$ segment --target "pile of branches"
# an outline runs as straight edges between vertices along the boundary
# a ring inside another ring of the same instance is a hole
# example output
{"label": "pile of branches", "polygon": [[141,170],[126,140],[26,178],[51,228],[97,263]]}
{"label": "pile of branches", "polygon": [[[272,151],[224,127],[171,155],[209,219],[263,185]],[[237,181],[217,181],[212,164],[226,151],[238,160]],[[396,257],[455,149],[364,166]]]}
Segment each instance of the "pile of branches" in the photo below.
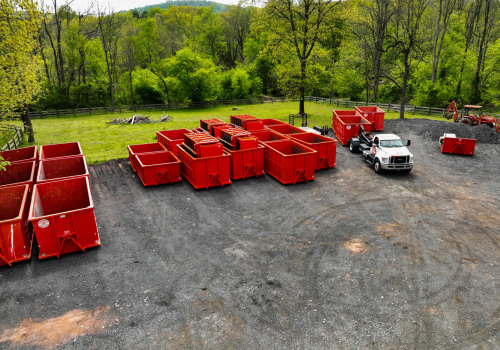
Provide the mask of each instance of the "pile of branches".
{"label": "pile of branches", "polygon": [[119,118],[114,119],[109,122],[111,124],[145,124],[161,122],[166,122],[174,119],[169,115],[164,115],[158,120],[151,120],[149,116],[135,115],[133,115],[133,116],[127,119],[123,119]]}

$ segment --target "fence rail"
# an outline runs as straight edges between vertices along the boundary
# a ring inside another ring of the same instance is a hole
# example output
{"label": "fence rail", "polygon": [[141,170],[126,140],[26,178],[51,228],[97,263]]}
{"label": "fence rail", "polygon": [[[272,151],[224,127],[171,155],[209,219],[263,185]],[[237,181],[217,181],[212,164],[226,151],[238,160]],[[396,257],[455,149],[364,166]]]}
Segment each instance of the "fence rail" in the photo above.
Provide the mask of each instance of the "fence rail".
{"label": "fence rail", "polygon": [[[253,104],[273,103],[280,102],[295,102],[299,100],[295,98],[277,97],[264,97],[260,98],[223,100],[200,102],[163,104],[105,107],[95,107],[38,111],[29,111],[29,116],[34,119],[39,118],[73,116],[80,115],[130,112],[143,111],[168,110],[195,108],[206,108],[224,106],[235,106]],[[400,112],[400,104],[380,103],[376,103],[326,98],[311,96],[306,96],[305,100],[309,102],[325,103],[334,106],[348,108],[358,106],[377,106],[389,112]],[[405,112],[424,115],[441,116],[445,113],[446,108],[441,108],[418,106],[407,104],[405,107]],[[500,114],[487,114],[493,116],[500,117]]]}
{"label": "fence rail", "polygon": [[[326,103],[333,106],[349,108],[349,107],[364,106],[377,106],[389,112],[399,112],[401,108],[400,104],[370,103],[355,101],[345,100],[324,98],[311,96],[306,96],[305,99],[306,101],[311,102]],[[430,115],[435,116],[442,116],[446,112],[446,108],[441,108],[429,107],[417,106],[408,104],[404,107],[406,112],[414,114]],[[491,116],[500,117],[500,114],[495,114],[487,113]]]}
{"label": "fence rail", "polygon": [[52,117],[59,117],[94,114],[100,114],[129,112],[163,110],[169,110],[195,108],[206,108],[224,106],[236,106],[252,104],[257,104],[281,102],[298,101],[295,99],[289,99],[285,97],[267,97],[265,98],[237,99],[231,100],[221,100],[201,102],[161,104],[124,106],[106,107],[73,108],[75,109],[62,109],[39,111],[28,111],[29,115],[32,119]]}
{"label": "fence rail", "polygon": [[23,139],[23,133],[22,128],[17,126],[11,125],[2,125],[4,126],[0,127],[0,131],[14,132],[13,136],[0,150],[1,151],[9,150],[17,148],[21,143]]}

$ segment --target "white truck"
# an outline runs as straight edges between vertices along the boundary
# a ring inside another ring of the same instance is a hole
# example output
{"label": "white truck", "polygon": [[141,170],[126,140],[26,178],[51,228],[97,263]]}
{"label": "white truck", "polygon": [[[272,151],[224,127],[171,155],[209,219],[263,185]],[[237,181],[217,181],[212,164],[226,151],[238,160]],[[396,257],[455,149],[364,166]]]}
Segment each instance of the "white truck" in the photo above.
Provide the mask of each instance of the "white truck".
{"label": "white truck", "polygon": [[410,172],[414,166],[413,154],[405,147],[410,145],[412,141],[408,140],[405,146],[400,137],[394,134],[377,134],[373,136],[365,131],[362,126],[359,135],[349,140],[348,144],[350,151],[354,153],[361,152],[365,158],[367,162],[374,166],[375,173],[381,173],[386,170],[405,172]]}

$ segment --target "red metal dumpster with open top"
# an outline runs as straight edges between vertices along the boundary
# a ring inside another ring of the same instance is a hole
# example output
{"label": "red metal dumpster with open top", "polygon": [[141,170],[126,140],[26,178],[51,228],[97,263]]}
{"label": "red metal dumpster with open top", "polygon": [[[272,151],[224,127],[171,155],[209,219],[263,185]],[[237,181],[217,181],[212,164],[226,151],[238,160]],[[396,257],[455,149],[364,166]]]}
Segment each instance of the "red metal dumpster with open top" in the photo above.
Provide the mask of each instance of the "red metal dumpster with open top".
{"label": "red metal dumpster with open top", "polygon": [[29,185],[30,189],[33,185],[36,175],[36,161],[30,161],[28,162],[23,162],[13,163],[6,166],[6,171],[0,171],[0,188],[3,187],[20,185],[25,184]]}
{"label": "red metal dumpster with open top", "polygon": [[137,161],[135,157],[136,155],[141,154],[159,152],[163,152],[166,150],[164,146],[160,143],[146,143],[148,144],[143,144],[131,145],[127,146],[128,151],[129,155],[129,160],[133,170],[137,172],[137,168],[138,166]]}
{"label": "red metal dumpster with open top", "polygon": [[317,165],[316,170],[327,168],[330,168],[336,166],[336,147],[337,141],[325,136],[319,135],[312,133],[305,133],[301,134],[297,134],[291,135],[291,139],[295,140],[299,142],[316,151],[317,151]]}
{"label": "red metal dumpster with open top", "polygon": [[231,179],[233,180],[244,179],[250,177],[256,177],[264,175],[264,147],[261,145],[259,145],[255,148],[246,149],[238,150],[232,150],[225,148],[226,152],[231,155]]}
{"label": "red metal dumpster with open top", "polygon": [[178,152],[181,163],[181,173],[191,184],[194,188],[199,189],[226,185],[231,184],[230,175],[230,154],[224,153],[219,156],[206,157],[202,158],[195,157],[185,144],[181,144],[177,146],[179,148]]}
{"label": "red metal dumpster with open top", "polygon": [[286,125],[288,123],[279,120],[273,119],[269,119],[270,118],[266,119],[261,119],[262,123],[263,126],[276,125],[281,125],[285,124]]}
{"label": "red metal dumpster with open top", "polygon": [[99,246],[100,242],[94,211],[94,206],[90,190],[88,177],[78,177],[64,180],[49,182],[35,185],[29,213],[29,221],[32,222],[39,249],[39,258],[59,257],[64,254],[79,251],[84,251],[89,248]]}
{"label": "red metal dumpster with open top", "polygon": [[181,162],[171,151],[160,152],[141,154],[136,155],[137,171],[138,174],[144,186],[157,186],[162,184],[173,183],[181,181],[180,172],[180,168]]}
{"label": "red metal dumpster with open top", "polygon": [[306,133],[306,131],[288,124],[279,124],[275,125],[270,125],[266,126],[266,128],[272,130],[288,137],[289,137],[289,135],[301,133]]}
{"label": "red metal dumpster with open top", "polygon": [[36,183],[41,183],[74,177],[83,176],[89,176],[88,168],[85,159],[82,155],[78,157],[55,158],[42,160],[39,167],[37,176]]}
{"label": "red metal dumpster with open top", "polygon": [[289,140],[278,141],[265,143],[265,161],[264,163],[265,171],[282,183],[285,184],[293,184],[300,182],[314,180],[314,172],[317,164],[317,152],[295,141]]}
{"label": "red metal dumpster with open top", "polygon": [[20,185],[0,188],[0,266],[8,264],[9,266],[16,262],[28,260],[31,258],[32,244],[32,231],[29,227],[28,222],[29,198],[29,185]]}
{"label": "red metal dumpster with open top", "polygon": [[473,156],[475,151],[476,139],[463,138],[455,137],[443,137],[443,143],[441,147],[441,152],[444,153],[457,154],[468,155]]}
{"label": "red metal dumpster with open top", "polygon": [[261,130],[251,131],[251,134],[259,139],[259,142],[264,143],[268,142],[279,141],[288,139],[285,135],[281,134],[269,129],[265,129]]}
{"label": "red metal dumpster with open top", "polygon": [[38,157],[37,146],[32,146],[28,147],[20,148],[17,149],[0,152],[0,156],[2,156],[5,161],[9,161],[11,163],[23,162],[32,161],[38,161]]}
{"label": "red metal dumpster with open top", "polygon": [[184,129],[175,129],[173,130],[169,130],[159,131],[156,133],[158,142],[164,146],[167,150],[172,152],[175,155],[177,155],[177,145],[183,143],[184,139],[184,134],[192,132],[190,130]]}
{"label": "red metal dumpster with open top", "polygon": [[354,108],[358,114],[362,116],[370,122],[372,123],[372,131],[383,131],[385,111],[376,106],[358,106]]}
{"label": "red metal dumpster with open top", "polygon": [[372,124],[367,120],[363,117],[359,115],[355,115],[351,116],[337,116],[337,121],[333,125],[333,129],[337,138],[343,146],[347,145],[348,141],[352,138],[358,135],[360,130],[360,126],[363,126],[366,131],[370,133]]}
{"label": "red metal dumpster with open top", "polygon": [[68,157],[75,156],[79,156],[83,155],[79,142],[72,142],[68,143],[45,145],[40,146],[40,160],[51,158]]}

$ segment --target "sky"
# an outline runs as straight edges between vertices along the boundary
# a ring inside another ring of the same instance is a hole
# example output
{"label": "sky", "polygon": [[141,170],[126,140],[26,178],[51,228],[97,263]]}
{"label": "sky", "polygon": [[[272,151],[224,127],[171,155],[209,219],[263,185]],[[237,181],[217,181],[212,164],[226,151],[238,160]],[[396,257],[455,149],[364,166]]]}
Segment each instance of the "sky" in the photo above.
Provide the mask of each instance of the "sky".
{"label": "sky", "polygon": [[[111,8],[115,12],[132,9],[137,7],[141,7],[149,5],[158,4],[165,1],[159,0],[95,0],[91,1],[87,0],[68,0],[72,9],[76,10],[78,12],[82,11],[82,12],[86,11],[89,7],[91,3],[98,4],[100,8]],[[239,0],[210,0],[212,1],[227,4],[237,4]],[[58,0],[57,3],[59,5],[63,5],[66,1]],[[44,0],[45,4],[51,4],[53,0]]]}

